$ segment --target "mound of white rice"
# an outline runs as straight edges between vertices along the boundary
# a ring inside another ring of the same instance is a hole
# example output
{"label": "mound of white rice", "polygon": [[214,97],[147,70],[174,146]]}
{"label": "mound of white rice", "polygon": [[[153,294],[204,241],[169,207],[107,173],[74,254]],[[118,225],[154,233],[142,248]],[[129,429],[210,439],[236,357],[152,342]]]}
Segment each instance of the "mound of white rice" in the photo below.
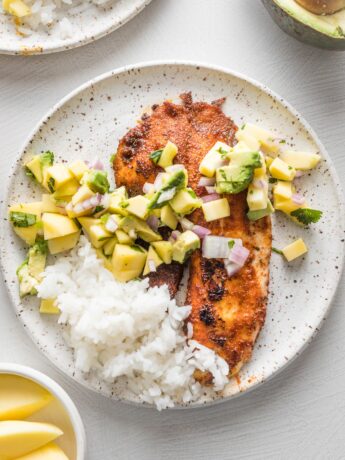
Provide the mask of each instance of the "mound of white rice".
{"label": "mound of white rice", "polygon": [[[167,286],[150,288],[147,280],[120,283],[115,281],[111,273],[105,268],[86,238],[82,236],[78,246],[66,256],[61,256],[54,265],[47,267],[42,284],[38,288],[39,296],[43,298],[56,298],[61,312],[59,322],[66,325],[68,344],[74,349],[76,367],[83,372],[95,371],[101,379],[111,383],[125,375],[130,391],[144,402],[155,404],[158,410],[173,406],[175,402],[186,403],[198,400],[205,391],[193,377],[194,370],[210,371],[213,376],[213,391],[221,391],[227,383],[229,369],[226,362],[211,350],[186,337],[183,331],[183,325],[191,310],[190,306],[179,307],[170,297]],[[188,323],[188,336],[192,337],[192,326]]]}
{"label": "mound of white rice", "polygon": [[69,17],[78,15],[82,13],[93,5],[102,6],[107,6],[115,0],[24,0],[25,4],[31,8],[31,14],[20,19],[22,24],[17,27],[18,31],[25,36],[29,36],[35,31],[45,31],[50,33],[54,33],[62,39],[71,38],[75,32],[75,28],[72,24]]}

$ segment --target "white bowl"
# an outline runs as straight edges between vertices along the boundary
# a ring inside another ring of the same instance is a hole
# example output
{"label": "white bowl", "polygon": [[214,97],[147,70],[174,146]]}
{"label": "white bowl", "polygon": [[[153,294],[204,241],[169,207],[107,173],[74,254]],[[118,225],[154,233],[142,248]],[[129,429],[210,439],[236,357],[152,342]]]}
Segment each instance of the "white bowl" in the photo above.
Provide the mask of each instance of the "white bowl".
{"label": "white bowl", "polygon": [[33,381],[47,390],[53,395],[54,401],[45,408],[39,411],[29,418],[31,420],[54,423],[63,429],[64,434],[57,443],[62,447],[71,460],[84,460],[86,455],[86,438],[84,426],[79,413],[74,403],[62,387],[52,379],[32,368],[13,363],[0,363],[0,374],[6,374],[17,375]]}

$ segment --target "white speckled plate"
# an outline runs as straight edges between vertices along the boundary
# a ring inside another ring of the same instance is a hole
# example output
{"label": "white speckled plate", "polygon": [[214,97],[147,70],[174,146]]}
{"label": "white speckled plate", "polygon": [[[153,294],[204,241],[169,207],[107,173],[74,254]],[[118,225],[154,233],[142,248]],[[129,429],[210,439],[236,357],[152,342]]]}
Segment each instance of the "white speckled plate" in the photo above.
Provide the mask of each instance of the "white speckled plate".
{"label": "white speckled plate", "polygon": [[120,27],[140,12],[152,0],[110,0],[106,6],[95,6],[88,1],[84,1],[89,5],[83,11],[65,14],[74,28],[73,37],[66,39],[61,38],[58,30],[58,26],[54,24],[49,28],[49,32],[42,29],[27,36],[21,36],[17,33],[13,17],[4,14],[0,5],[0,53],[19,55],[32,55],[50,53],[71,49],[94,41],[106,35]]}
{"label": "white speckled plate", "polygon": [[[308,230],[299,227],[278,214],[274,216],[274,245],[280,248],[296,237],[303,237],[310,249],[307,256],[288,265],[278,254],[272,254],[270,292],[266,323],[260,335],[251,360],[242,370],[238,380],[233,379],[218,401],[232,397],[257,386],[275,374],[295,358],[312,338],[327,314],[341,274],[344,248],[344,206],[342,192],[329,156],[311,129],[287,103],[266,88],[243,76],[221,69],[186,63],[153,63],[117,70],[89,82],[66,97],[46,115],[30,136],[11,173],[4,207],[14,202],[39,199],[41,191],[27,179],[22,170],[23,159],[30,151],[37,152],[48,149],[56,152],[59,158],[69,160],[80,157],[89,159],[98,154],[107,164],[110,156],[115,150],[119,139],[134,124],[146,108],[167,98],[177,100],[180,93],[191,90],[195,100],[211,101],[226,96],[224,111],[240,125],[245,121],[251,121],[270,129],[287,139],[288,146],[321,153],[323,160],[315,171],[299,181],[311,206],[324,211],[323,219]],[[3,221],[0,234],[1,256],[5,281],[18,317],[42,352],[63,371],[87,387],[110,397],[135,402],[122,387],[105,385],[91,375],[83,375],[75,370],[72,353],[65,344],[55,318],[40,317],[37,299],[30,298],[20,301],[15,271],[25,256],[25,248],[12,232],[9,224]],[[211,402],[207,399],[195,405]]]}

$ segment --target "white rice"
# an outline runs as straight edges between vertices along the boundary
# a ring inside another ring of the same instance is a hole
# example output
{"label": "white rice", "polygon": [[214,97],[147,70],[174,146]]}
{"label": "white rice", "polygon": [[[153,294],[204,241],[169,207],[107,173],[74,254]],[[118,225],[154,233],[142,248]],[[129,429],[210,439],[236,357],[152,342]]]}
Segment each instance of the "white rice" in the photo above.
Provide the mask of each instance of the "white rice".
{"label": "white rice", "polygon": [[196,369],[212,372],[213,378],[213,392],[221,391],[228,382],[229,367],[226,362],[211,350],[190,339],[193,332],[191,323],[187,324],[187,339],[183,331],[183,326],[191,311],[191,306],[178,307],[175,300],[171,300],[167,286],[150,288],[147,280],[118,283],[104,266],[89,242],[85,237],[81,237],[79,245],[66,256],[60,256],[55,264],[46,268],[43,281],[38,289],[38,296],[44,298],[56,298],[61,312],[59,322],[66,325],[66,341],[74,350],[76,367],[83,372],[95,371],[102,380],[112,383],[125,376],[130,392],[146,403],[155,404],[159,410],[174,406],[174,402],[187,403],[198,400],[204,392],[204,388],[192,377]]}
{"label": "white rice", "polygon": [[21,23],[17,28],[19,32],[25,36],[31,35],[34,31],[47,32],[51,34],[55,33],[60,39],[67,39],[73,37],[75,31],[75,27],[70,20],[71,16],[75,16],[85,11],[93,6],[107,6],[114,2],[114,0],[23,0],[27,6],[31,8],[31,14],[21,19]]}

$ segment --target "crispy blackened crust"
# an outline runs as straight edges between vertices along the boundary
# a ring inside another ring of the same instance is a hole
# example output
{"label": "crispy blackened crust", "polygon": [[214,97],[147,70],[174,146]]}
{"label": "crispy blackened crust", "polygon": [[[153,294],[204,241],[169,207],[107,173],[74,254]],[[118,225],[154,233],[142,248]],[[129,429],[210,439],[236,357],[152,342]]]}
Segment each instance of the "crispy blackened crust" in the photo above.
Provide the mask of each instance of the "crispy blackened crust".
{"label": "crispy blackened crust", "polygon": [[[250,250],[250,256],[246,264],[236,275],[229,279],[221,260],[209,260],[202,258],[201,251],[195,252],[191,258],[187,300],[192,306],[190,320],[193,325],[193,338],[214,350],[227,360],[234,375],[250,357],[255,341],[265,319],[268,289],[270,252],[271,244],[271,224],[269,216],[254,223],[247,219],[246,192],[236,195],[228,196],[232,216],[209,223],[205,223],[201,210],[195,211],[191,217],[194,222],[212,229],[212,234],[237,238],[242,238],[244,246]],[[176,104],[167,101],[152,108],[152,114],[143,116],[142,122],[127,133],[120,142],[114,164],[117,186],[125,185],[132,196],[141,193],[144,182],[153,182],[157,173],[161,170],[148,158],[151,152],[160,148],[169,140],[175,143],[179,151],[174,163],[184,163],[189,175],[189,185],[201,196],[207,192],[198,186],[200,175],[198,170],[200,162],[216,141],[222,141],[232,145],[237,127],[222,111],[221,106],[224,100],[220,99],[212,104],[192,101],[191,93],[181,95],[182,104]],[[183,267],[177,264],[160,266],[156,273],[150,275],[150,285],[168,284],[172,297],[176,294],[182,275]],[[197,378],[207,384],[210,375],[200,373]]]}

